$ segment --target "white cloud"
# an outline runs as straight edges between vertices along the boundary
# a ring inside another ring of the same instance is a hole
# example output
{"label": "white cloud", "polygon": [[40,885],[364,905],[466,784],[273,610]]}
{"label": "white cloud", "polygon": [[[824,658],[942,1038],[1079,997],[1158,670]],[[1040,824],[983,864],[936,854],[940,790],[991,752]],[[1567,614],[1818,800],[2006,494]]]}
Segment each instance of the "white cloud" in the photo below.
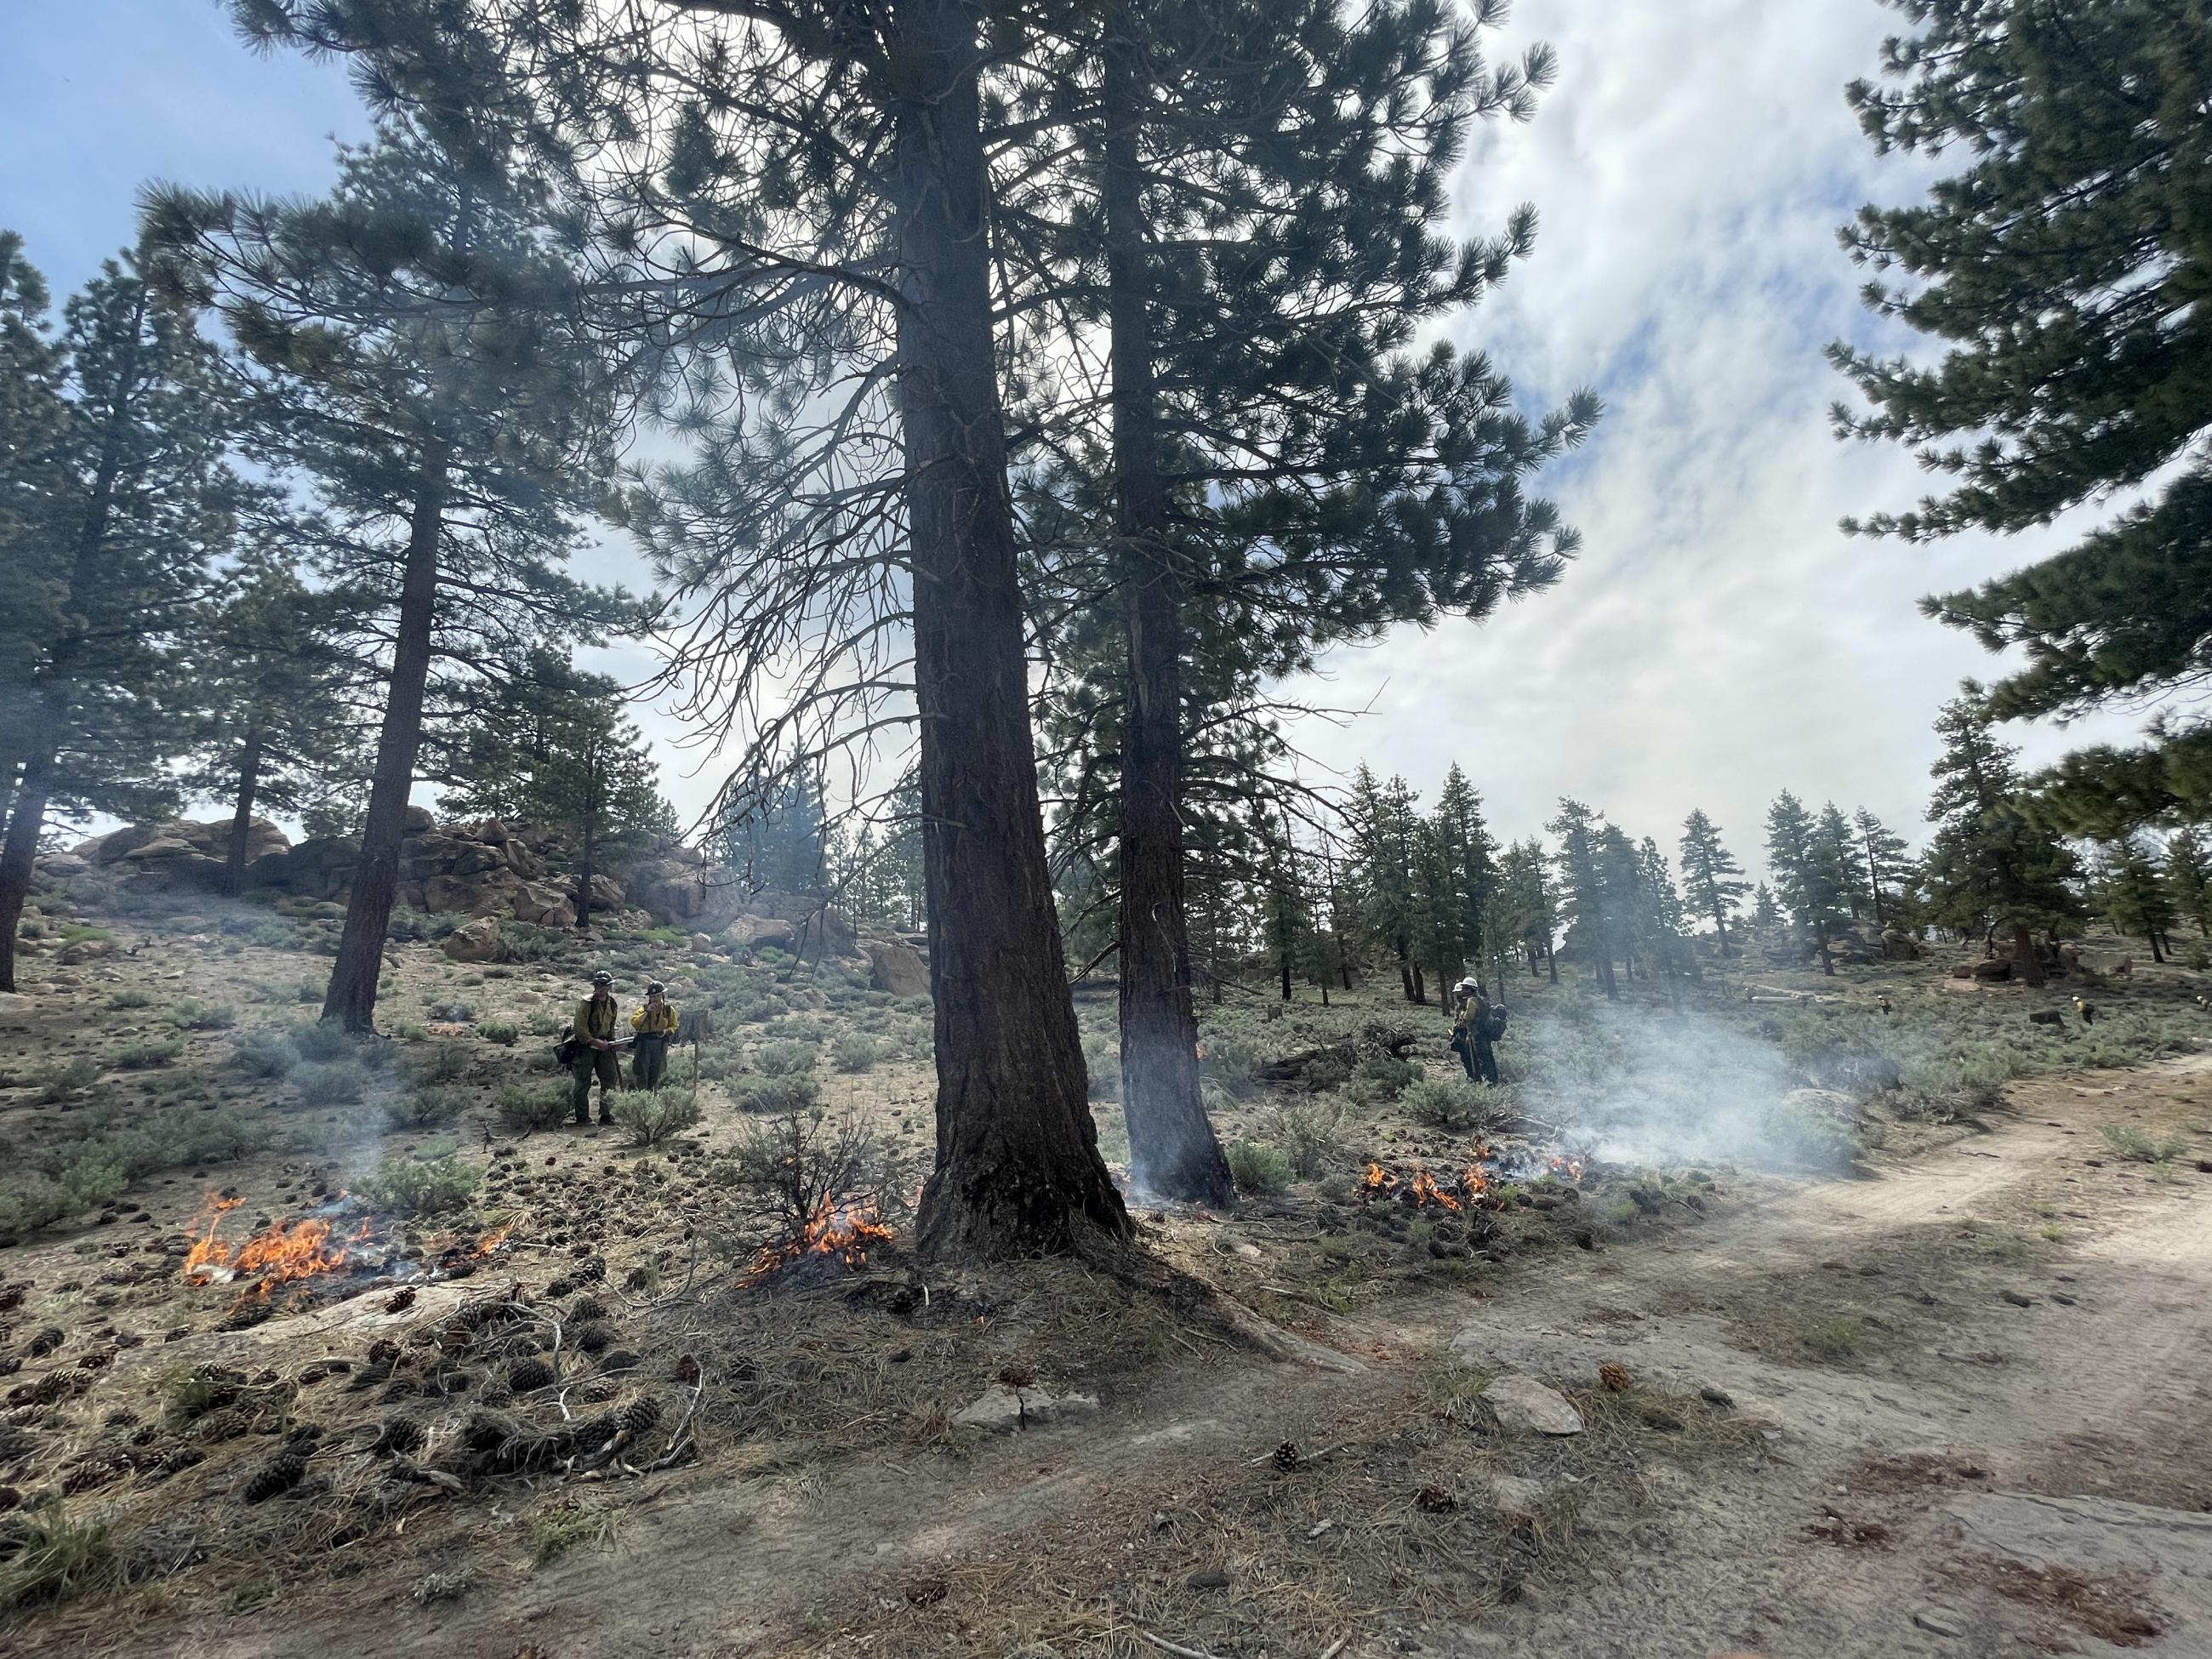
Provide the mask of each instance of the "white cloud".
{"label": "white cloud", "polygon": [[[1478,628],[1460,622],[1332,659],[1328,701],[1377,710],[1346,730],[1304,732],[1310,752],[1346,770],[1361,758],[1431,793],[1455,759],[1481,787],[1502,833],[1528,834],[1572,794],[1671,848],[1690,808],[1704,806],[1747,863],[1756,862],[1765,805],[1780,789],[1873,809],[1911,837],[1921,834],[1936,709],[1962,678],[2001,670],[1971,639],[1921,618],[1915,599],[2011,568],[2067,542],[2077,522],[2035,538],[1966,539],[1929,550],[1843,537],[1838,518],[1914,500],[1928,483],[1907,454],[1838,444],[1828,434],[1826,407],[1849,389],[1821,355],[1835,337],[1912,347],[1880,334],[1856,298],[1862,276],[1837,246],[1834,230],[1862,200],[1909,198],[1929,175],[1919,163],[1876,160],[1842,97],[1846,81],[1875,72],[1879,41],[1898,19],[1869,0],[1777,6],[1752,0],[1679,0],[1665,7],[1602,0],[1523,2],[1492,57],[1543,39],[1559,49],[1560,79],[1530,125],[1488,130],[1472,152],[1457,196],[1463,231],[1486,234],[1524,199],[1542,215],[1536,252],[1455,337],[1488,350],[1534,407],[1591,384],[1608,407],[1587,449],[1539,480],[1585,535],[1585,550],[1558,587]],[[2052,757],[2092,732],[2015,732],[2032,760]]]}

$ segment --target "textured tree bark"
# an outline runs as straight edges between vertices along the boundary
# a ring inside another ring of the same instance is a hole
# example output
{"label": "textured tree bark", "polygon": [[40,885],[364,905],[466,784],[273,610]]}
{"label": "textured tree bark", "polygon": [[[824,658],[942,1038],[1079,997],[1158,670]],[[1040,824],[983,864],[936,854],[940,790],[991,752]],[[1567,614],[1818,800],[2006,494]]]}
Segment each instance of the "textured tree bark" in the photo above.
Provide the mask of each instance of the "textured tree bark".
{"label": "textured tree bark", "polygon": [[40,836],[50,797],[55,763],[54,750],[48,749],[33,753],[25,764],[15,793],[3,841],[0,841],[0,992],[13,993],[16,988],[15,973],[17,931],[30,886]]}
{"label": "textured tree bark", "polygon": [[420,747],[422,709],[431,650],[440,540],[448,486],[447,459],[442,446],[434,440],[423,452],[404,569],[393,663],[364,827],[362,860],[356,871],[337,957],[320,1018],[338,1020],[350,1031],[371,1032],[390,915],[394,903],[412,777]]}
{"label": "textured tree bark", "polygon": [[1182,583],[1169,544],[1170,508],[1161,471],[1138,140],[1134,44],[1117,32],[1104,52],[1103,82],[1114,464],[1119,514],[1118,573],[1127,639],[1119,833],[1119,1028],[1122,1103],[1130,1145],[1132,1187],[1166,1198],[1222,1206],[1234,1200],[1233,1182],[1201,1098],[1189,954],[1181,816]]}
{"label": "textured tree bark", "polygon": [[244,885],[245,854],[250,840],[252,816],[258,785],[263,745],[260,727],[249,725],[241,763],[235,807],[228,837],[222,890],[227,895],[236,896]]}
{"label": "textured tree bark", "polygon": [[[2032,987],[2039,987],[2046,982],[2041,959],[2035,950],[2032,930],[2025,924],[2014,924],[2013,940],[2013,954],[2015,970],[2024,982]],[[2155,941],[2153,953],[2156,956]]]}
{"label": "textured tree bark", "polygon": [[916,1231],[924,1253],[1019,1256],[1073,1249],[1088,1229],[1119,1237],[1129,1231],[1125,1206],[1099,1156],[1044,849],[1030,726],[1024,627],[992,329],[985,173],[978,95],[979,16],[955,0],[892,0],[889,43],[908,94],[896,102],[892,191],[900,258],[899,362],[912,566],[915,684],[938,1075],[936,1161],[921,1200]]}

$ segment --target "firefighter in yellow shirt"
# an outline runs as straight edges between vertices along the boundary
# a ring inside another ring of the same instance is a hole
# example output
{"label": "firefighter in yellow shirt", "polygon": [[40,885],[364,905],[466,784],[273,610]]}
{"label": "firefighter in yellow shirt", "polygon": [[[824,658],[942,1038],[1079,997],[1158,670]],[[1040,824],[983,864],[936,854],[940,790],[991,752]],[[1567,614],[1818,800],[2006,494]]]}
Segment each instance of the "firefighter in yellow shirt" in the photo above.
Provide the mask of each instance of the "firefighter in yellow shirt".
{"label": "firefighter in yellow shirt", "polygon": [[665,986],[659,981],[648,982],[645,1005],[634,1012],[630,1023],[635,1035],[631,1086],[641,1089],[658,1088],[665,1074],[668,1048],[679,1027],[678,1012],[665,999]]}

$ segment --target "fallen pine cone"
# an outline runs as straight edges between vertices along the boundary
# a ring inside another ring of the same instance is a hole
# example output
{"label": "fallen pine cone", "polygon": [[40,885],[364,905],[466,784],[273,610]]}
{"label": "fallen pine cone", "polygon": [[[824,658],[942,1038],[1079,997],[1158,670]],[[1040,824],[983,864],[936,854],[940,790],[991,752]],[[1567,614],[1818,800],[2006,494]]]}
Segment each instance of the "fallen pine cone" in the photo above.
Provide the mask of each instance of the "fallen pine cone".
{"label": "fallen pine cone", "polygon": [[1302,1458],[1299,1449],[1294,1442],[1287,1440],[1279,1444],[1273,1455],[1273,1463],[1277,1468],[1286,1471],[1297,1469]]}
{"label": "fallen pine cone", "polygon": [[1618,1393],[1626,1391],[1632,1386],[1632,1379],[1626,1368],[1616,1363],[1608,1362],[1601,1364],[1598,1370],[1599,1380],[1607,1391]]}
{"label": "fallen pine cone", "polygon": [[1447,1513],[1457,1509],[1457,1501],[1451,1492],[1439,1486],[1427,1485],[1419,1488],[1415,1496],[1416,1506],[1427,1513]]}
{"label": "fallen pine cone", "polygon": [[394,1314],[404,1311],[414,1304],[417,1297],[417,1291],[413,1286],[396,1291],[385,1303],[385,1311]]}
{"label": "fallen pine cone", "polygon": [[699,1363],[695,1357],[688,1353],[683,1353],[678,1357],[675,1365],[675,1378],[681,1384],[696,1387],[702,1375]]}
{"label": "fallen pine cone", "polygon": [[945,1600],[949,1593],[949,1586],[944,1580],[933,1578],[916,1582],[907,1586],[904,1591],[904,1596],[908,1604],[916,1607],[925,1607],[935,1605]]}
{"label": "fallen pine cone", "polygon": [[305,1474],[307,1460],[297,1452],[288,1449],[275,1455],[261,1465],[249,1476],[241,1489],[241,1497],[246,1503],[258,1503],[295,1486]]}

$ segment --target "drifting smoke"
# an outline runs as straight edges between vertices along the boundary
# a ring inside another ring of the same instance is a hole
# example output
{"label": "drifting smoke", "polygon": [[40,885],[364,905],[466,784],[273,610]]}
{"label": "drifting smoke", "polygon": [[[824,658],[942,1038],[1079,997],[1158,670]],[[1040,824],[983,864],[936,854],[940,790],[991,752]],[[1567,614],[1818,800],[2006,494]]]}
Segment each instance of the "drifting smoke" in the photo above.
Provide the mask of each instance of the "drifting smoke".
{"label": "drifting smoke", "polygon": [[1607,1162],[1656,1164],[1726,1162],[1771,1167],[1835,1162],[1846,1140],[1841,1097],[1802,1094],[1807,1081],[1776,1045],[1698,1012],[1672,1014],[1577,1000],[1519,1024],[1501,1047],[1522,1112],[1558,1127],[1563,1141]]}

